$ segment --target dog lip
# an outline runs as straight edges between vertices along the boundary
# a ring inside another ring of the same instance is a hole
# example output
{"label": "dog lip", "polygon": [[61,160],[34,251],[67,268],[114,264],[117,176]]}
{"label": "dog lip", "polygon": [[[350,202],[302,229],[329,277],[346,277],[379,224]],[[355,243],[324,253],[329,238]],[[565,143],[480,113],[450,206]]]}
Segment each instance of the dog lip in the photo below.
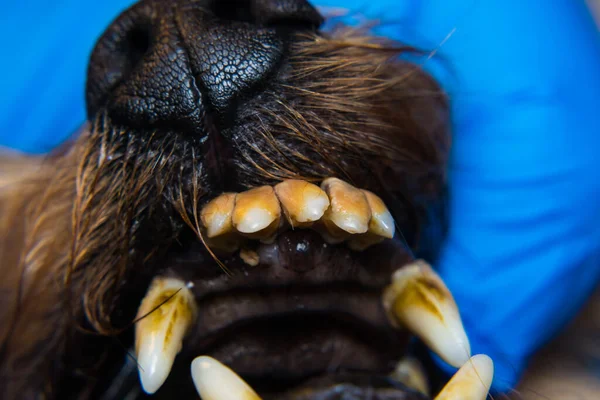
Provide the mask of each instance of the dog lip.
{"label": "dog lip", "polygon": [[[409,336],[407,332],[399,333],[389,325],[379,301],[380,296],[377,290],[366,290],[359,285],[334,287],[327,285],[323,287],[290,287],[237,290],[224,292],[205,297],[198,305],[198,313],[196,323],[188,336],[184,339],[182,351],[168,380],[162,393],[168,393],[179,384],[185,384],[185,368],[197,355],[209,355],[227,365],[246,379],[262,382],[270,386],[270,390],[291,387],[301,383],[306,379],[324,374],[335,374],[339,371],[359,371],[365,374],[376,374],[389,373],[403,353]],[[234,313],[236,318],[229,318]]]}
{"label": "dog lip", "polygon": [[317,287],[299,286],[230,291],[207,297],[198,303],[198,318],[184,345],[186,354],[208,354],[231,366],[235,371],[247,377],[261,378],[277,376],[281,379],[302,379],[327,372],[333,366],[342,370],[346,369],[379,372],[391,370],[395,361],[401,356],[409,333],[401,334],[391,326],[381,305],[379,290],[367,290],[356,284],[329,284]]}
{"label": "dog lip", "polygon": [[284,317],[294,317],[301,318],[307,315],[320,315],[328,319],[350,319],[363,326],[369,326],[376,329],[393,330],[386,317],[380,302],[380,292],[373,290],[365,290],[361,287],[338,284],[318,287],[267,287],[260,289],[231,291],[208,297],[197,303],[199,311],[195,331],[192,335],[194,340],[204,345],[221,336],[223,332],[238,328],[258,321]]}
{"label": "dog lip", "polygon": [[[342,359],[340,367],[368,371],[379,371],[391,369],[404,350],[408,334],[400,333],[391,326],[381,305],[381,292],[390,282],[393,272],[413,259],[410,253],[399,240],[387,240],[360,252],[351,251],[343,244],[329,245],[315,232],[307,229],[283,232],[272,244],[256,244],[254,250],[260,257],[260,264],[251,266],[242,261],[237,254],[218,257],[231,274],[224,273],[201,245],[195,244],[189,249],[170,258],[169,268],[164,273],[191,283],[190,287],[198,307],[198,317],[183,345],[182,358],[208,354],[231,366],[242,375],[267,376],[275,372],[301,379],[327,372],[332,360]],[[281,360],[274,349],[291,356]],[[297,328],[290,330],[289,323]]]}

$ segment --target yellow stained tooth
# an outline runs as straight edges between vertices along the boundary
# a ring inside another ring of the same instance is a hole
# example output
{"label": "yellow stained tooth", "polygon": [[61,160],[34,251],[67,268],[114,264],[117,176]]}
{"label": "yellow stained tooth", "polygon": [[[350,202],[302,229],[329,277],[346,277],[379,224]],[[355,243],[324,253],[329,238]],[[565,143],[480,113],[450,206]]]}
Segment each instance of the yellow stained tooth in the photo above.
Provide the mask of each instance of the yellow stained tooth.
{"label": "yellow stained tooth", "polygon": [[451,294],[443,282],[426,262],[418,260],[397,270],[392,277],[392,282],[384,291],[382,301],[387,314],[393,324],[399,326],[404,326],[418,336],[435,352],[444,360],[452,366],[460,367],[470,358],[470,344],[465,331],[455,302]]}
{"label": "yellow stained tooth", "polygon": [[372,217],[369,223],[368,232],[361,234],[352,236],[349,240],[348,245],[352,250],[361,251],[373,245],[381,242],[387,238],[393,238],[395,231],[395,224],[394,219],[382,200],[370,191],[362,190],[365,195],[371,211]]}
{"label": "yellow stained tooth", "polygon": [[138,310],[137,319],[139,319],[135,326],[135,346],[141,384],[146,393],[151,394],[157,391],[167,378],[170,372],[175,358],[181,349],[183,339],[189,330],[196,316],[196,304],[192,293],[183,281],[173,278],[158,277],[154,279]]}
{"label": "yellow stained tooth", "polygon": [[418,391],[428,397],[430,396],[428,379],[423,367],[419,361],[410,357],[406,357],[397,364],[395,369],[392,373],[390,377],[410,388]]}
{"label": "yellow stained tooth", "polygon": [[232,217],[232,222],[235,229],[248,237],[255,239],[267,239],[272,237],[276,232],[280,222],[281,208],[272,186],[263,186],[237,194]]}
{"label": "yellow stained tooth", "polygon": [[223,250],[227,252],[233,252],[239,248],[243,238],[233,227],[232,220],[232,216],[236,194],[234,193],[224,193],[206,204],[203,208],[200,215],[202,224],[206,231],[206,242],[211,249],[216,249]]}
{"label": "yellow stained tooth", "polygon": [[435,398],[435,400],[484,400],[487,398],[494,374],[494,364],[489,356],[481,354],[474,356],[463,365]]}
{"label": "yellow stained tooth", "polygon": [[367,232],[371,218],[371,211],[365,194],[360,190],[351,185],[336,178],[328,178],[322,182],[321,187],[326,193],[330,200],[330,206],[326,211],[322,219],[325,226],[333,238],[338,238],[343,240],[344,235],[339,233],[339,230],[352,234],[359,234]]}
{"label": "yellow stained tooth", "polygon": [[201,356],[194,359],[191,365],[191,373],[194,384],[198,393],[203,400],[261,400],[254,390],[234,372],[229,368],[213,358],[206,356]]}
{"label": "yellow stained tooth", "polygon": [[371,192],[365,190],[361,190],[365,195],[371,211],[372,217],[369,223],[369,233],[370,233],[389,239],[393,238],[395,231],[395,223],[393,217],[384,203],[380,198]]}
{"label": "yellow stained tooth", "polygon": [[257,266],[260,262],[260,258],[259,254],[255,251],[250,249],[242,248],[240,251],[240,257],[244,262],[250,266]]}
{"label": "yellow stained tooth", "polygon": [[276,185],[274,190],[280,202],[285,215],[288,221],[292,227],[300,227],[309,226],[311,223],[320,219],[328,208],[330,203],[326,193],[316,185],[303,180],[286,180]]}
{"label": "yellow stained tooth", "polygon": [[204,206],[201,212],[201,221],[206,230],[208,238],[213,238],[222,235],[230,233],[234,230],[232,223],[232,215],[234,207],[236,194],[234,193],[225,193],[212,200]]}

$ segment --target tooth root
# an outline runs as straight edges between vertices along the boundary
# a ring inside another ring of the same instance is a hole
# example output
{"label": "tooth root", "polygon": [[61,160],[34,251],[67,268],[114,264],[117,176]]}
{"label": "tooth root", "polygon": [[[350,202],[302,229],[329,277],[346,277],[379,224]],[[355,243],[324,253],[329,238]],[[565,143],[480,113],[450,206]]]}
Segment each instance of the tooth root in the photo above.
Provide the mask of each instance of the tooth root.
{"label": "tooth root", "polygon": [[281,210],[278,200],[272,187],[268,186],[263,186],[237,194],[232,216],[232,221],[234,228],[245,236],[254,239],[268,240],[273,237],[279,227]]}
{"label": "tooth root", "polygon": [[262,400],[251,387],[229,368],[213,358],[206,356],[201,356],[194,359],[191,365],[191,373],[194,384],[198,393],[203,400]]}
{"label": "tooth root", "polygon": [[139,319],[135,327],[135,344],[140,380],[145,393],[152,394],[157,391],[168,377],[175,358],[181,349],[183,338],[189,330],[196,316],[196,306],[193,295],[184,282],[177,279],[160,277],[154,279],[138,310],[137,319]]}
{"label": "tooth root", "polygon": [[411,357],[406,357],[397,364],[395,370],[392,372],[391,377],[392,378],[408,387],[421,393],[428,397],[430,396],[429,391],[429,385],[427,377],[423,367],[419,361]]}
{"label": "tooth root", "polygon": [[236,233],[229,233],[214,238],[210,238],[206,240],[208,247],[213,250],[221,250],[227,253],[233,253],[238,250],[243,242],[243,237]]}
{"label": "tooth root", "polygon": [[330,206],[324,213],[322,220],[329,233],[333,237],[341,237],[339,230],[352,234],[361,234],[367,232],[371,218],[371,211],[368,202],[364,193],[351,185],[336,178],[328,178],[322,182],[321,187],[326,193],[330,200]]}
{"label": "tooth root", "polygon": [[306,227],[319,220],[328,208],[330,203],[326,193],[316,185],[303,180],[286,180],[276,185],[274,189],[286,217],[292,227]]}
{"label": "tooth root", "polygon": [[332,221],[328,220],[325,217],[313,224],[311,227],[312,230],[317,231],[328,244],[337,244],[345,241],[349,239],[352,235],[336,226]]}
{"label": "tooth root", "polygon": [[366,249],[371,246],[381,242],[385,240],[385,237],[384,237],[368,232],[367,233],[355,236],[350,238],[348,242],[348,247],[353,250],[358,251],[362,251]]}
{"label": "tooth root", "polygon": [[404,326],[419,337],[435,352],[444,360],[452,366],[460,367],[470,358],[470,345],[455,302],[450,292],[436,273],[424,261],[420,260],[401,268],[392,275],[392,282],[385,290],[383,294],[383,304],[391,323],[397,326]]}
{"label": "tooth root", "polygon": [[460,368],[436,397],[435,400],[486,400],[493,379],[494,371],[493,361],[486,355],[481,354],[474,356]]}

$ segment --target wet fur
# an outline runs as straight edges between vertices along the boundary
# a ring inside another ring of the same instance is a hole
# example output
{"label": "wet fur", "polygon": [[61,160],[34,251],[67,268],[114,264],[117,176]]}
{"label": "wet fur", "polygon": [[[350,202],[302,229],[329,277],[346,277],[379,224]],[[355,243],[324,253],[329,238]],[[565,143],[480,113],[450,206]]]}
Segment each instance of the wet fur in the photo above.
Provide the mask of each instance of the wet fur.
{"label": "wet fur", "polygon": [[[427,202],[438,200],[444,185],[444,170],[449,144],[446,98],[437,85],[415,65],[397,60],[398,55],[413,50],[342,28],[330,37],[304,37],[291,51],[290,67],[278,75],[236,120],[235,152],[226,153],[222,143],[211,143],[211,148],[174,132],[157,131],[140,133],[115,125],[106,114],[99,113],[81,135],[44,159],[4,156],[0,169],[0,256],[1,264],[0,301],[0,392],[3,398],[92,398],[107,368],[121,362],[131,340],[131,324],[137,307],[150,279],[159,271],[161,258],[176,238],[185,232],[198,232],[198,210],[204,200],[223,189],[224,182],[243,182],[246,187],[273,183],[286,178],[300,178],[315,181],[334,175],[383,195],[402,228],[411,238],[418,238],[419,212]],[[228,156],[226,162],[211,157]]]}

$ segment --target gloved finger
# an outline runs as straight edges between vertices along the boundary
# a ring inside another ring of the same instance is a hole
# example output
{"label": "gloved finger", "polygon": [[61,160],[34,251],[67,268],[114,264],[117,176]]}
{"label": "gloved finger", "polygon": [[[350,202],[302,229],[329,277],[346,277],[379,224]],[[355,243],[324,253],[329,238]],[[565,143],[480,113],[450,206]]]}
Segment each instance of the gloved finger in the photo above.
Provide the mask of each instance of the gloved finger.
{"label": "gloved finger", "polygon": [[[449,94],[452,104],[454,138],[450,164],[450,228],[438,262],[438,268],[461,308],[474,353],[485,352],[496,360],[495,388],[502,391],[510,389],[516,382],[526,364],[527,357],[553,335],[576,311],[590,294],[600,276],[600,210],[596,205],[600,189],[598,174],[600,159],[595,154],[600,145],[598,103],[600,99],[600,49],[596,27],[583,3],[564,0],[549,3],[506,1],[397,1],[375,2],[363,8],[376,17],[375,6],[380,7],[380,14],[403,24],[397,28],[384,24],[384,33],[411,44],[430,49],[433,43],[444,44],[438,49],[439,61],[429,61],[424,64],[440,81]],[[361,10],[360,1],[351,5]]]}
{"label": "gloved finger", "polygon": [[2,15],[0,19],[0,37],[2,41],[3,61],[0,65],[0,75],[2,79],[2,94],[0,98],[0,145],[28,152],[43,153],[51,150],[68,137],[85,121],[84,91],[88,58],[97,39],[109,23],[134,0],[108,0],[100,2],[89,2],[74,0],[64,0],[59,3],[40,0],[26,1],[9,1],[2,5]]}

